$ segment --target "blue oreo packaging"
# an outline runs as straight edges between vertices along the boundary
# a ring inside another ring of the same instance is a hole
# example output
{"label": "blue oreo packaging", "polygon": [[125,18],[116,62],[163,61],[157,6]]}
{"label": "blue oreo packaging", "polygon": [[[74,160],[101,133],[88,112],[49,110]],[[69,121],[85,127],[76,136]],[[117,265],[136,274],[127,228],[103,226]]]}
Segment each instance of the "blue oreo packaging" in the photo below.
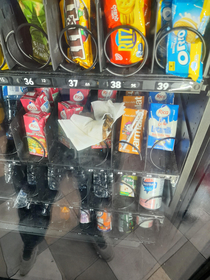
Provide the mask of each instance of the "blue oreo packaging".
{"label": "blue oreo packaging", "polygon": [[[168,137],[174,137],[176,136],[177,126],[178,116],[179,106],[177,105],[171,105],[152,103],[151,105],[150,103],[149,118],[149,124],[148,141],[148,145],[147,143],[148,148],[152,148],[156,141]],[[169,139],[159,142],[156,146],[155,144],[154,149],[173,151],[174,147],[175,141],[174,139]]]}
{"label": "blue oreo packaging", "polygon": [[174,93],[158,92],[150,92],[149,95],[149,104],[154,103],[164,104],[168,104],[173,105],[174,103]]}
{"label": "blue oreo packaging", "polygon": [[[189,77],[196,81],[200,83],[202,80],[203,69],[202,56],[203,47],[200,38],[194,33],[185,29],[180,29],[169,34],[168,38],[167,49],[167,60],[166,73],[186,78]],[[208,23],[210,14],[210,6],[207,2],[210,0],[172,0],[172,27],[179,27],[184,26],[193,28],[199,31],[203,36]]]}

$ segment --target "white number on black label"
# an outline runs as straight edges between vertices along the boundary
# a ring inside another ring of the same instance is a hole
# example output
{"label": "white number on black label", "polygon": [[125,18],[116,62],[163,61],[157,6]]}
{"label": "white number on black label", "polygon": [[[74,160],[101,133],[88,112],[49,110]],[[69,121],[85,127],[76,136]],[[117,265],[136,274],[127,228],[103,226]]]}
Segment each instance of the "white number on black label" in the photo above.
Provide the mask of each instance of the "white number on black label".
{"label": "white number on black label", "polygon": [[71,80],[67,81],[69,82],[69,87],[77,87],[78,83],[78,80]]}
{"label": "white number on black label", "polygon": [[115,89],[114,88],[120,89],[121,87],[121,82],[119,81],[111,81],[111,88]]}
{"label": "white number on black label", "polygon": [[32,78],[24,78],[25,85],[34,85],[34,80],[33,82]]}
{"label": "white number on black label", "polygon": [[158,82],[157,90],[164,91],[166,91],[169,87],[169,83],[164,83],[160,82],[159,84]]}

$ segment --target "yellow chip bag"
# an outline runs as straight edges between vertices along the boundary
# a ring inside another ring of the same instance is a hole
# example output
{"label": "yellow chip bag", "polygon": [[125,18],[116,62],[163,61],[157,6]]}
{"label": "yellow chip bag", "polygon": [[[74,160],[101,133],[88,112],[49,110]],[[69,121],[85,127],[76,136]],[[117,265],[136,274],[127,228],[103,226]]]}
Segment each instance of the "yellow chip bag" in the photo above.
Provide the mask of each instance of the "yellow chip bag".
{"label": "yellow chip bag", "polygon": [[[3,52],[2,51],[1,46],[0,49],[0,64],[1,66],[4,60]],[[0,69],[1,70],[5,70],[9,69],[6,63],[2,68],[3,69]]]}
{"label": "yellow chip bag", "polygon": [[[67,31],[67,36],[65,33],[66,40],[70,47],[68,50],[68,56],[74,61],[85,68],[91,67],[93,63],[92,46],[91,37],[84,29],[72,28]],[[77,24],[85,27],[90,30],[91,26],[90,22],[91,0],[60,0],[60,7],[63,25],[63,27],[70,25]]]}

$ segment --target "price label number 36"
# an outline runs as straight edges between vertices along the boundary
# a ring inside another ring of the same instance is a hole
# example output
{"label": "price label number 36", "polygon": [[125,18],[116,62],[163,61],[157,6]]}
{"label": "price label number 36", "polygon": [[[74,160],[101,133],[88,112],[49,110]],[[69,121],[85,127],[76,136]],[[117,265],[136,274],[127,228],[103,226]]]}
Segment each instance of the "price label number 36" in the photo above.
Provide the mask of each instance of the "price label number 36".
{"label": "price label number 36", "polygon": [[32,78],[24,78],[24,81],[25,85],[28,85],[26,86],[30,85],[34,85],[34,80],[33,82]]}

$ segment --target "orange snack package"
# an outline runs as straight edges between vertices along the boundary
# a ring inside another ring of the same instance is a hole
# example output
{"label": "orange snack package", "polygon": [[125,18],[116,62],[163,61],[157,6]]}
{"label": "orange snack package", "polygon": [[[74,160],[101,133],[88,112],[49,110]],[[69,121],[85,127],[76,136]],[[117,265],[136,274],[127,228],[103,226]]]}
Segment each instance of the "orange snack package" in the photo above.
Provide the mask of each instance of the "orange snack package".
{"label": "orange snack package", "polygon": [[[108,31],[117,26],[124,25],[129,25],[135,27],[145,35],[146,34],[145,29],[144,6],[144,0],[104,0],[104,12]],[[112,33],[110,37],[110,42],[109,55],[111,62],[118,64],[124,65],[128,65],[137,62],[141,61],[143,58],[143,52],[144,46],[142,37],[138,33],[131,29],[127,28],[122,28],[124,29],[119,29]]]}
{"label": "orange snack package", "polygon": [[134,154],[138,154],[137,150],[135,148],[128,144],[126,142],[130,143],[136,147],[140,152],[141,150],[141,145],[143,138],[143,134],[144,126],[147,114],[147,110],[138,110],[126,108],[124,113],[122,117],[120,133],[120,141],[126,141],[125,144],[121,143],[119,145],[119,151],[121,152]]}
{"label": "orange snack package", "polygon": [[144,96],[124,96],[123,99],[124,104],[125,102],[125,106],[126,108],[137,109],[143,109],[144,105]]}

